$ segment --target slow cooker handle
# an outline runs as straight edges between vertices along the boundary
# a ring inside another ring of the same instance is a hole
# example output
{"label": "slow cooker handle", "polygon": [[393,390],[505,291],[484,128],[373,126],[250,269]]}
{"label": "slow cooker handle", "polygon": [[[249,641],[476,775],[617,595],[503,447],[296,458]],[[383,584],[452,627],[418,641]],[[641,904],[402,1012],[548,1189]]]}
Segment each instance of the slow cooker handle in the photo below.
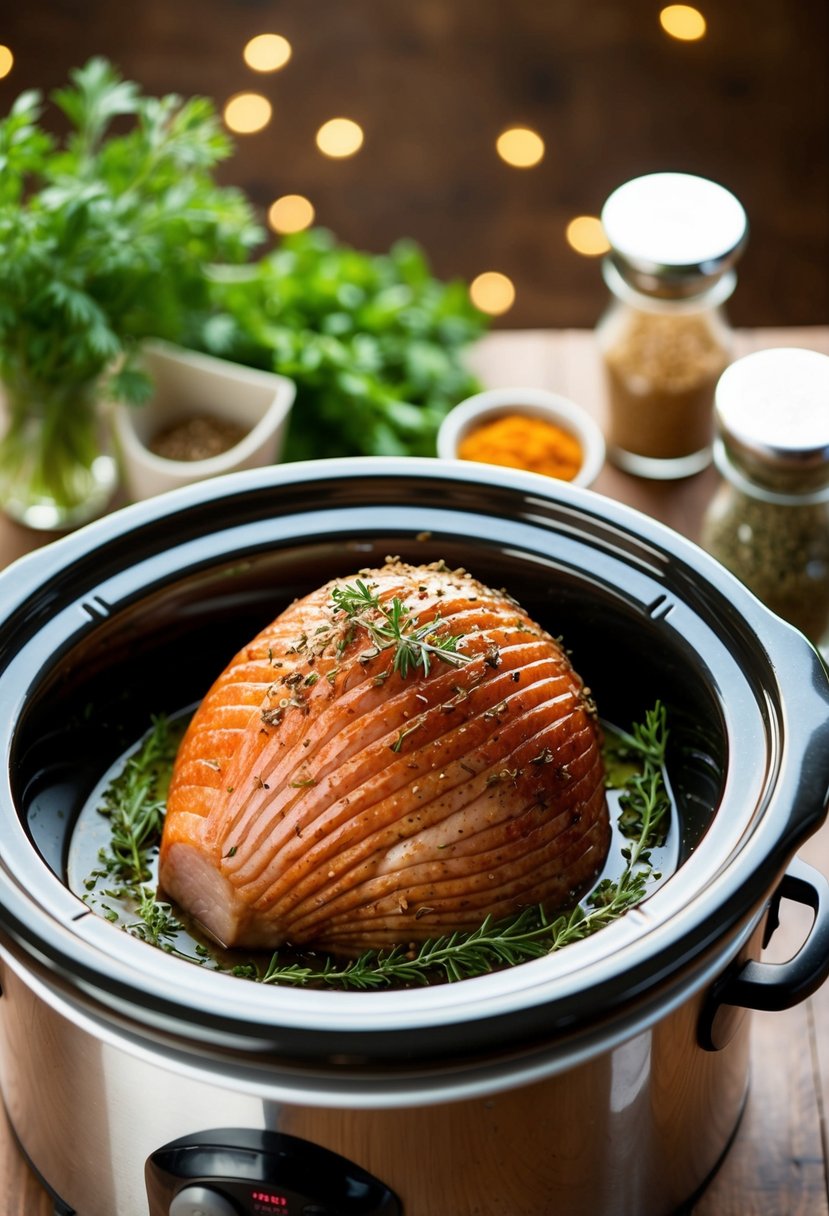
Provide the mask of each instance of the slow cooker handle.
{"label": "slow cooker handle", "polygon": [[750,960],[737,960],[714,984],[704,1005],[698,1031],[699,1044],[707,1050],[720,1050],[732,1038],[744,1010],[777,1011],[792,1007],[812,995],[829,976],[829,881],[819,872],[796,857],[790,864],[772,898],[764,941],[766,946],[778,924],[778,909],[781,901],[787,899],[812,909],[816,917],[804,942],[792,959],[779,964]]}

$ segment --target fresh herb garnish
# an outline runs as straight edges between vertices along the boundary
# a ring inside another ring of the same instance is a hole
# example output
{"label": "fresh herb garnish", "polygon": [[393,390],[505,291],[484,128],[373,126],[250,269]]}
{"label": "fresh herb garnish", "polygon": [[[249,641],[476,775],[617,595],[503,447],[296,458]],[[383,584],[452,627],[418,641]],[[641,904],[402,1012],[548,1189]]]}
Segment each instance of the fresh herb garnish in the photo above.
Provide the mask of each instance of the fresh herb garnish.
{"label": "fresh herb garnish", "polygon": [[648,850],[664,843],[670,811],[670,802],[664,783],[663,774],[668,733],[665,706],[658,700],[653,709],[646,714],[644,723],[634,725],[630,734],[616,728],[605,752],[610,781],[625,790],[619,799],[622,810],[618,824],[622,832],[634,842],[626,856],[632,866],[649,858]]}
{"label": "fresh herb garnish", "polygon": [[511,920],[496,922],[490,915],[477,929],[467,933],[459,932],[425,941],[414,953],[406,946],[367,951],[352,961],[339,966],[329,955],[321,968],[292,964],[280,965],[278,952],[259,978],[262,983],[299,985],[320,984],[343,989],[368,990],[392,986],[425,986],[439,979],[453,982],[486,974],[494,970],[544,956],[591,934],[617,918],[631,903],[618,901],[587,912],[579,906],[567,914],[549,919],[540,906],[527,908]]}
{"label": "fresh herb garnish", "polygon": [[[429,674],[433,657],[458,668],[471,660],[471,656],[459,652],[457,648],[463,636],[442,634],[436,631],[441,619],[439,613],[430,621],[421,625],[408,607],[396,596],[385,602],[359,577],[354,583],[332,588],[331,597],[335,611],[344,615],[350,627],[360,627],[367,633],[375,649],[365,657],[372,658],[389,649],[393,649],[392,670],[406,679],[410,672],[420,667],[425,675]],[[349,628],[345,643],[353,637],[353,628]]]}
{"label": "fresh herb garnish", "polygon": [[148,886],[137,887],[137,905],[135,910],[138,920],[125,926],[127,932],[141,940],[169,952],[175,951],[175,939],[183,927],[173,913],[171,905],[157,898],[154,891]]}
{"label": "fresh herb garnish", "polygon": [[110,821],[110,846],[99,853],[100,868],[94,874],[131,888],[151,878],[150,852],[160,839],[165,811],[166,787],[177,744],[177,740],[166,717],[160,716],[153,720],[152,728],[137,751],[127,760],[122,770],[108,786],[99,809]]}
{"label": "fresh herb garnish", "polygon": [[60,143],[41,125],[42,94],[35,90],[22,92],[0,123],[0,373],[16,392],[32,386],[47,393],[93,381],[103,371],[109,372],[106,395],[132,401],[146,398],[151,386],[135,362],[136,342],[151,334],[181,341],[194,308],[204,304],[207,290],[206,267],[216,261],[241,262],[263,237],[251,207],[239,190],[217,185],[212,173],[233,149],[212,104],[207,98],[144,97],[136,84],[123,80],[107,60],[97,57],[71,72],[71,84],[51,95],[69,127],[68,137]]}
{"label": "fresh herb garnish", "polygon": [[[198,962],[176,948],[175,939],[184,927],[176,918],[170,905],[158,899],[150,881],[152,877],[152,856],[160,841],[166,807],[166,791],[180,736],[164,715],[153,718],[152,728],[107,787],[98,811],[110,820],[109,846],[99,850],[97,867],[86,880],[86,901],[111,922],[121,922],[128,933],[161,949]],[[136,921],[124,922],[127,914],[137,917]],[[116,901],[119,909],[104,901]]]}
{"label": "fresh herb garnish", "polygon": [[151,335],[184,344],[193,312],[207,307],[207,266],[217,261],[240,263],[262,236],[250,205],[239,191],[216,184],[213,173],[232,147],[208,98],[146,97],[98,56],[71,73],[71,85],[52,93],[68,135],[58,142],[41,123],[42,97],[35,89],[21,93],[0,125],[0,376],[4,387],[6,424],[0,445],[0,501],[53,502],[62,519],[86,508],[90,482],[88,470],[100,450],[98,401],[121,400],[136,404],[149,398],[153,385],[140,360],[140,342]]}
{"label": "fresh herb garnish", "polygon": [[422,250],[411,241],[400,241],[386,254],[365,253],[340,243],[333,234],[320,228],[290,235],[252,266],[215,268],[211,308],[203,317],[194,314],[187,345],[234,361],[280,372],[297,383],[297,399],[289,418],[284,459],[352,455],[435,455],[436,430],[448,410],[481,387],[464,362],[465,350],[487,329],[489,319],[472,305],[466,282],[442,282],[433,275]]}

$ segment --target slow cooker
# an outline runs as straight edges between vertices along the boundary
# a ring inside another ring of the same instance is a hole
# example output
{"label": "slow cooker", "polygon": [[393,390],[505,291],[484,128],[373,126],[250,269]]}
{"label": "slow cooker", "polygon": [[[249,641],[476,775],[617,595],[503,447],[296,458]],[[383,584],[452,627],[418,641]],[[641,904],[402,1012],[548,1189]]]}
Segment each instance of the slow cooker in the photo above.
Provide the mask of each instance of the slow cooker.
{"label": "slow cooker", "polygon": [[[689,1200],[715,1170],[737,1127],[748,1084],[747,1010],[785,1008],[813,992],[829,971],[829,895],[825,880],[794,857],[825,816],[829,783],[829,681],[818,653],[701,550],[655,522],[595,493],[530,475],[461,463],[377,458],[304,463],[238,474],[130,506],[20,561],[1,576],[0,731],[6,761],[0,809],[0,1085],[19,1144],[64,1216],[549,1216],[664,1216]],[[66,867],[75,821],[102,774],[158,713],[175,713],[198,700],[234,651],[293,598],[334,577],[382,562],[388,554],[415,562],[443,559],[514,595],[553,634],[562,635],[604,718],[623,724],[639,719],[658,697],[667,705],[670,728],[668,769],[677,804],[678,857],[674,871],[645,902],[596,934],[549,956],[477,978],[414,990],[353,993],[264,986],[187,963],[130,936],[91,911],[68,884]],[[815,910],[813,928],[794,961],[776,966],[757,959],[790,899]]]}

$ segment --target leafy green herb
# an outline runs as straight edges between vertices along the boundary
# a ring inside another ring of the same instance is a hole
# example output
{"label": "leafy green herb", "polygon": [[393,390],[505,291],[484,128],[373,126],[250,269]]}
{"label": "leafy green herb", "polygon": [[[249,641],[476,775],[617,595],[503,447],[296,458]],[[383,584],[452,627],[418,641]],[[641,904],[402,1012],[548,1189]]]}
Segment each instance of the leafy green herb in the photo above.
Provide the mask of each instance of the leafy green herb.
{"label": "leafy green herb", "polygon": [[[180,936],[186,932],[185,927],[175,915],[170,904],[159,899],[154,889],[148,885],[141,885],[132,891],[132,907],[137,920],[121,924],[128,934],[182,960],[202,966],[213,962],[210,949],[200,943],[196,943],[192,952],[181,949],[178,943]],[[117,913],[114,919],[121,920]]]}
{"label": "leafy green herb", "polygon": [[139,919],[135,922],[127,925],[126,930],[129,934],[168,952],[175,952],[175,939],[184,927],[174,915],[170,904],[157,899],[154,891],[148,886],[142,886],[137,889],[137,902],[136,913]]}
{"label": "leafy green herb", "polygon": [[[207,307],[206,265],[217,258],[239,263],[261,236],[241,193],[215,185],[211,171],[231,150],[211,103],[204,98],[143,98],[135,84],[123,81],[106,60],[96,57],[72,74],[72,85],[52,94],[70,127],[62,144],[41,127],[42,97],[36,90],[21,94],[0,124],[0,371],[7,407],[7,425],[0,444],[0,500],[5,504],[52,505],[59,518],[78,521],[96,490],[93,462],[100,453],[99,399],[139,402],[148,397],[152,385],[139,363],[139,342],[149,335],[181,342],[192,310]],[[113,135],[114,122],[127,130]]]}
{"label": "leafy green herb", "polygon": [[[630,851],[630,862],[634,867],[639,859],[646,860],[646,850],[664,843],[670,811],[670,803],[662,776],[668,735],[665,705],[658,701],[653,709],[646,714],[644,723],[634,725],[630,734],[615,728],[606,749],[609,780],[625,790],[620,799],[621,813],[619,823],[622,832],[634,841]],[[643,840],[648,843],[641,845],[635,843]]]}
{"label": "leafy green herb", "polygon": [[463,362],[464,351],[485,331],[488,319],[471,304],[466,284],[460,281],[444,283],[433,277],[422,251],[410,241],[396,243],[388,254],[376,255],[357,251],[339,243],[329,231],[315,229],[290,236],[253,266],[214,268],[211,308],[194,322],[187,344],[219,356],[287,375],[298,384],[297,399],[290,416],[285,456],[289,460],[338,455],[434,455],[437,427],[450,408],[480,387]]}
{"label": "leafy green herb", "polygon": [[429,985],[439,978],[451,982],[486,974],[496,969],[542,957],[591,934],[618,917],[631,903],[621,900],[588,912],[579,907],[550,921],[541,907],[526,908],[513,920],[496,922],[489,916],[478,929],[468,933],[455,933],[426,941],[414,953],[401,945],[385,951],[368,951],[340,967],[329,956],[320,970],[299,964],[280,965],[277,953],[259,979],[263,983],[302,985],[311,983],[346,989],[367,990],[391,986]]}
{"label": "leafy green herb", "polygon": [[458,651],[457,647],[463,635],[444,635],[435,631],[441,620],[439,614],[431,621],[420,626],[408,607],[396,596],[389,602],[382,601],[359,577],[354,583],[332,589],[331,598],[335,610],[344,614],[350,624],[361,627],[369,636],[375,648],[374,655],[393,648],[392,670],[405,679],[414,670],[419,667],[428,675],[433,657],[447,664],[458,667],[470,661],[472,657]]}
{"label": "leafy green herb", "polygon": [[160,840],[165,810],[166,787],[178,742],[164,715],[153,719],[152,728],[140,747],[130,758],[106,790],[100,810],[110,821],[111,829],[109,847],[99,853],[100,868],[94,875],[116,881],[128,889],[150,879],[150,853]]}
{"label": "leafy green herb", "polygon": [[[127,356],[105,387],[108,396],[134,400],[146,397],[149,385],[133,360],[135,342],[148,335],[180,339],[192,308],[206,306],[206,264],[218,260],[241,262],[262,235],[241,192],[215,185],[211,170],[232,151],[211,102],[204,98],[145,97],[100,57],[71,73],[72,85],[52,94],[71,129],[62,145],[40,125],[43,98],[37,90],[21,94],[0,124],[0,373],[14,394],[29,395],[32,389],[49,392],[93,382],[121,356]],[[111,133],[114,122],[131,124],[123,134]]]}
{"label": "leafy green herb", "polygon": [[[110,822],[109,846],[98,851],[98,866],[86,879],[87,901],[113,923],[121,921],[129,934],[169,952],[197,962],[204,961],[179,951],[175,943],[183,928],[168,903],[158,900],[152,884],[152,855],[160,841],[166,807],[166,792],[179,737],[165,716],[153,718],[152,728],[105,791],[99,810]],[[123,923],[127,914],[136,915],[137,921]],[[120,911],[104,900],[118,901]]]}

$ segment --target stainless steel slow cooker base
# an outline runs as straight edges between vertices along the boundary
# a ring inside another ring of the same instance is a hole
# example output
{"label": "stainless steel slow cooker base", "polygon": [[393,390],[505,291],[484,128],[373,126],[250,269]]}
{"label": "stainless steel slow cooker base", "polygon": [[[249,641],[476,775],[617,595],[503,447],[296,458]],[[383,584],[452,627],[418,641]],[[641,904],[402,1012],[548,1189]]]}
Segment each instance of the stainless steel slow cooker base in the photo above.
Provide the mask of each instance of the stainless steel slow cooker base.
{"label": "stainless steel slow cooker base", "polygon": [[[227,1128],[276,1131],[335,1152],[369,1173],[398,1199],[402,1216],[570,1216],[667,1216],[702,1185],[719,1162],[739,1120],[746,1092],[749,1017],[745,1018],[727,1047],[719,1053],[700,1052],[696,1040],[702,997],[685,1003],[651,1027],[595,1059],[539,1082],[465,1101],[391,1108],[350,1107],[342,1094],[321,1108],[248,1090],[229,1060],[216,1069],[190,1067],[173,1053],[161,1053],[101,1025],[35,978],[2,950],[4,997],[0,1036],[0,1078],[9,1115],[23,1149],[45,1180],[60,1180],[62,1200],[79,1216],[167,1216],[175,1193],[147,1174],[147,1162],[165,1145],[185,1135],[209,1144],[211,1129]],[[264,1093],[278,1085],[280,1067],[263,1065],[259,1080]],[[307,1209],[328,1216],[350,1216],[344,1211],[316,1205]],[[281,1189],[261,1183],[250,1190],[277,1197]],[[204,1216],[225,1216],[225,1208],[204,1206]],[[271,1206],[264,1201],[239,1212],[267,1212]],[[306,1205],[272,1210],[298,1216]],[[226,1191],[220,1176],[209,1187],[220,1195]],[[380,1216],[381,1209],[365,1208],[365,1216]],[[317,1204],[320,1195],[308,1194],[308,1205]],[[382,1216],[398,1216],[390,1206]]]}

